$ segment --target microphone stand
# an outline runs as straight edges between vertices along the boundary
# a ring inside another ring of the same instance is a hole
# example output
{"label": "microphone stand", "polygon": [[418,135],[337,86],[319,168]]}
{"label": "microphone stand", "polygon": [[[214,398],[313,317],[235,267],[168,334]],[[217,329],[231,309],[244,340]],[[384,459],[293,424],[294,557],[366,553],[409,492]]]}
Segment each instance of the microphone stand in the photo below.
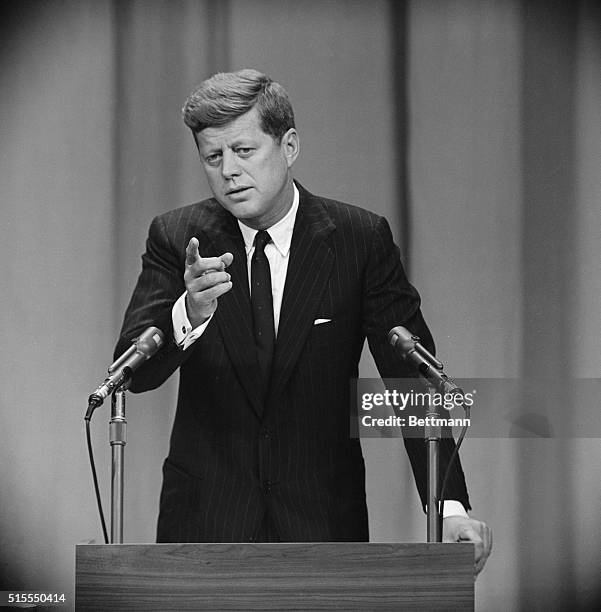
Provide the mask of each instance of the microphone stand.
{"label": "microphone stand", "polygon": [[124,453],[126,442],[125,395],[125,391],[129,384],[129,380],[127,380],[115,390],[111,398],[111,419],[109,423],[109,437],[112,458],[111,465],[111,531],[110,544],[121,544],[123,540],[123,501],[124,479]]}
{"label": "microphone stand", "polygon": [[439,499],[439,447],[442,433],[441,426],[436,424],[438,417],[437,405],[432,401],[435,393],[439,392],[444,394],[448,391],[461,391],[447,376],[443,371],[444,365],[419,343],[419,338],[404,327],[399,326],[390,330],[388,337],[390,344],[401,352],[402,357],[416,368],[420,377],[424,382],[430,399],[426,413],[426,418],[424,430],[424,437],[427,447],[427,542],[442,542],[442,522],[439,516],[440,512],[438,507]]}
{"label": "microphone stand", "polygon": [[[434,425],[438,416],[437,406],[430,400],[428,409],[426,413],[426,424],[424,430],[424,436],[427,447],[427,542],[442,542],[441,523],[439,519],[438,504],[439,460],[439,445],[441,437],[441,429],[440,425]],[[436,390],[433,385],[427,383],[427,392],[431,399]]]}
{"label": "microphone stand", "polygon": [[111,419],[109,423],[109,437],[112,458],[111,471],[111,543],[122,543],[123,536],[124,449],[126,441],[125,394],[134,371],[155,354],[165,343],[164,333],[157,327],[151,326],[135,339],[132,344],[108,369],[109,377],[88,397],[88,408],[84,418],[87,424],[88,444],[99,510],[101,516],[104,538],[108,540],[94,465],[89,434],[89,425],[93,412],[111,393]]}

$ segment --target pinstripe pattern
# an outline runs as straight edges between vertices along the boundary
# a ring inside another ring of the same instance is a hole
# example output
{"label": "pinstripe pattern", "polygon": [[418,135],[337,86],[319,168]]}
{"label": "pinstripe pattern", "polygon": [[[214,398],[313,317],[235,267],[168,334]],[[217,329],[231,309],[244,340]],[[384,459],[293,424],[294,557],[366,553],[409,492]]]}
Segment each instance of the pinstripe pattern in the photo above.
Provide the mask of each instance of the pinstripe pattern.
{"label": "pinstripe pattern", "polygon": [[[179,367],[180,386],[169,456],[165,463],[158,531],[158,541],[248,541],[258,537],[288,541],[360,541],[368,539],[363,460],[359,442],[349,437],[350,379],[358,375],[358,362],[366,335],[381,376],[388,378],[410,375],[387,343],[387,332],[400,324],[419,334],[428,348],[433,350],[432,339],[419,310],[419,296],[406,279],[386,219],[359,208],[316,197],[299,187],[300,204],[294,230],[268,398],[261,398],[253,334],[244,245],[236,220],[213,199],[172,211],[152,220],[141,274],[128,308],[116,354],[120,354],[135,335],[150,325],[158,325],[172,339],[171,306],[183,291],[185,248],[192,235],[199,239],[201,256],[214,256],[230,250],[235,256],[230,270],[234,288],[220,299],[216,314],[201,338],[185,353],[169,342],[164,350],[137,372],[131,389],[138,392],[157,387]],[[423,440],[405,440],[421,499],[425,503],[426,454]],[[461,466],[456,467],[449,482],[448,496],[470,507]],[[443,471],[454,443],[447,439],[441,445]],[[328,324],[312,325],[316,318],[332,319]]]}

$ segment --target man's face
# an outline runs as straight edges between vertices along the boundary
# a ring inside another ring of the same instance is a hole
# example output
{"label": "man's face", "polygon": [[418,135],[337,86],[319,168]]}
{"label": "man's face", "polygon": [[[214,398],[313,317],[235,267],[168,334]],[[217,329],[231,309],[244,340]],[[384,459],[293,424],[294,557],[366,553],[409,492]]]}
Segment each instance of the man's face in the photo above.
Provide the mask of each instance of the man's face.
{"label": "man's face", "polygon": [[296,130],[291,129],[283,136],[281,144],[262,130],[258,111],[254,108],[224,126],[206,128],[196,135],[200,157],[212,192],[221,205],[245,224],[256,229],[263,229],[271,226],[284,216],[292,203],[292,180],[290,170],[298,154],[298,139]]}

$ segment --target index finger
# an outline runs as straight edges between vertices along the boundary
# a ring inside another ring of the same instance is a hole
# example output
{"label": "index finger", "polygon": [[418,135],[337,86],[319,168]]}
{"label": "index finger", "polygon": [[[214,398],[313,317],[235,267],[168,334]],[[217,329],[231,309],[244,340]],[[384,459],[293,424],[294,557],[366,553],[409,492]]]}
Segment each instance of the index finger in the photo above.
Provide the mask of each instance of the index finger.
{"label": "index finger", "polygon": [[191,265],[195,263],[199,258],[199,251],[198,249],[199,245],[198,238],[192,237],[189,242],[186,248],[186,265]]}

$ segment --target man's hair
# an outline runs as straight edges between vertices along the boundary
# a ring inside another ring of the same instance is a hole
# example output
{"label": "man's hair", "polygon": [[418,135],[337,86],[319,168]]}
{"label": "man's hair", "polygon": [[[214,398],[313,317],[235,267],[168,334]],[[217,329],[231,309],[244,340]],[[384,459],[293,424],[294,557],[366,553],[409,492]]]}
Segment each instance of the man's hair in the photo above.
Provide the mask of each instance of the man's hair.
{"label": "man's hair", "polygon": [[218,73],[203,82],[190,94],[182,110],[185,124],[196,134],[208,127],[218,127],[228,123],[256,107],[259,114],[262,130],[279,142],[288,130],[295,127],[293,110],[287,93],[281,85],[255,69],[245,69],[237,72]]}

